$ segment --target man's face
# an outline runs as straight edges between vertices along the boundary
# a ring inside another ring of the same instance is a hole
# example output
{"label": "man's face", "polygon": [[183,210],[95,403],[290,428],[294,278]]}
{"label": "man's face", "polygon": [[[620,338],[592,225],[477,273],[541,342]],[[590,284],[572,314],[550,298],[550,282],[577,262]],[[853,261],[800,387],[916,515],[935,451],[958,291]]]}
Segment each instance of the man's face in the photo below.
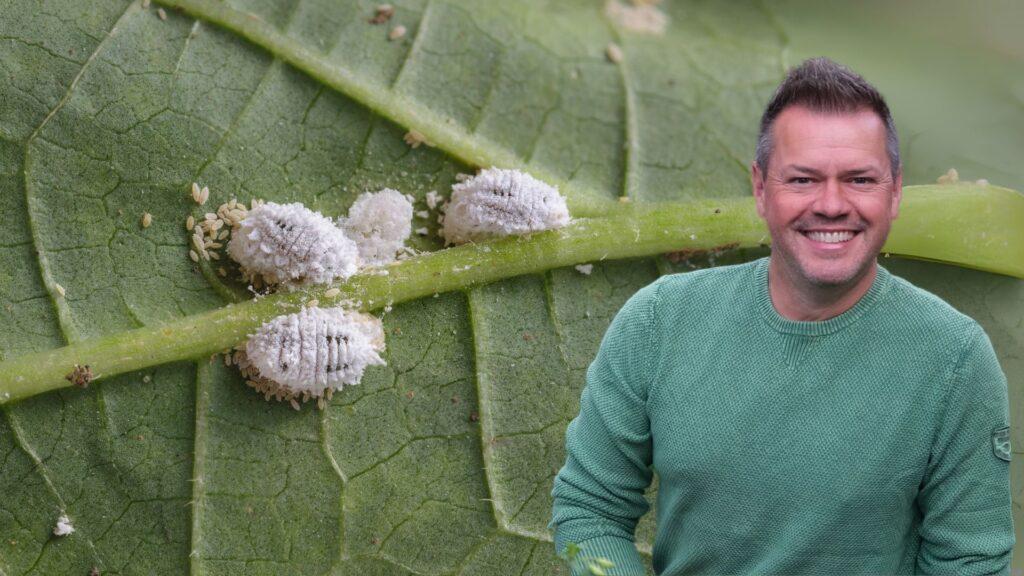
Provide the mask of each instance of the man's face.
{"label": "man's face", "polygon": [[772,128],[773,148],[765,176],[754,162],[752,180],[758,213],[767,223],[772,239],[772,255],[779,258],[791,281],[819,287],[851,285],[868,272],[885,242],[893,219],[897,217],[901,196],[902,174],[893,179],[886,149],[886,135],[884,122],[870,108],[848,113],[819,113],[797,105],[786,108],[777,116]]}

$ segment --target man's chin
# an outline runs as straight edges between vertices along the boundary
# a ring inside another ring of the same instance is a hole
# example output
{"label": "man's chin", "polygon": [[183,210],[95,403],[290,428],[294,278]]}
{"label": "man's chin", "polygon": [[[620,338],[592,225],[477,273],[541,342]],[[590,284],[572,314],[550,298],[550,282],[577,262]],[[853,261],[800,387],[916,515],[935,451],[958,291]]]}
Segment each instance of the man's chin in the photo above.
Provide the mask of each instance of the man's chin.
{"label": "man's chin", "polygon": [[823,288],[837,288],[851,285],[857,282],[866,267],[865,263],[838,261],[831,264],[823,264],[819,262],[805,263],[801,265],[804,278],[811,285]]}

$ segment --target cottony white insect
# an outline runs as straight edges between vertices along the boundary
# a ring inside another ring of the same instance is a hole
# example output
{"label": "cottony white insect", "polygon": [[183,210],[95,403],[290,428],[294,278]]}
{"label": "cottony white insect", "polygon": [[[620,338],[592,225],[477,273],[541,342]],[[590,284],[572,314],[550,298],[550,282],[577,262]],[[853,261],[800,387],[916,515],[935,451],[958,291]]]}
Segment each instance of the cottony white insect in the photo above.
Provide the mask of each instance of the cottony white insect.
{"label": "cottony white insect", "polygon": [[379,354],[384,348],[384,335],[381,320],[371,315],[335,307],[332,308],[304,308],[299,312],[278,317],[264,324],[248,341],[245,349],[248,360],[259,372],[260,376],[272,380],[295,394],[307,393],[313,396],[322,396],[328,388],[341,389],[343,385],[357,384],[367,366],[386,364]]}
{"label": "cottony white insect", "polygon": [[283,204],[268,202],[251,210],[233,233],[227,247],[228,254],[247,272],[260,274],[269,283],[287,282],[314,283],[328,282],[337,277],[345,278],[355,273],[360,262],[356,244],[334,225],[330,219],[306,208],[301,203]]}
{"label": "cottony white insect", "polygon": [[53,534],[57,536],[64,536],[73,533],[75,530],[70,520],[66,514],[61,514],[57,521],[56,525],[53,530]]}
{"label": "cottony white insect", "polygon": [[565,200],[555,188],[524,173],[516,170],[490,168],[481,171],[478,175],[452,186],[452,194],[445,211],[443,233],[447,244],[460,243],[508,235],[523,234],[562,227],[571,221]]}
{"label": "cottony white insect", "polygon": [[395,190],[386,188],[374,193],[366,192],[360,195],[349,209],[348,216],[339,218],[339,224],[344,231],[346,236],[355,242],[365,265],[381,265],[395,260],[396,254],[403,246],[405,241],[411,234],[412,204],[406,196]]}

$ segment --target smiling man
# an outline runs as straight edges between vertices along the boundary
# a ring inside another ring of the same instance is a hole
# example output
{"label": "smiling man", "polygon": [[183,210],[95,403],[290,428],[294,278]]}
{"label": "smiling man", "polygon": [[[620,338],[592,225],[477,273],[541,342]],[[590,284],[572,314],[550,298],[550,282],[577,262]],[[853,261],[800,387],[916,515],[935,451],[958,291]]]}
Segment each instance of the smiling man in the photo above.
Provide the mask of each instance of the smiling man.
{"label": "smiling man", "polygon": [[[849,308],[866,293],[876,278],[876,258],[889,233],[891,220],[897,218],[902,184],[896,134],[888,109],[879,95],[873,103],[869,91],[864,95],[873,105],[844,110],[828,110],[841,104],[840,100],[802,101],[799,97],[807,85],[802,82],[792,82],[777,96],[764,115],[756,160],[752,167],[752,180],[759,215],[766,221],[772,238],[772,255],[769,272],[772,301],[783,316],[797,320],[818,320],[830,318]],[[802,70],[808,74],[823,74],[815,68],[834,70],[822,61],[810,61]],[[837,94],[824,94],[821,98],[839,98]]]}
{"label": "smiling man", "polygon": [[[604,557],[616,564],[607,574],[641,574],[645,571],[634,542],[635,523],[650,508],[643,495],[657,470],[659,483],[652,564],[656,574],[1008,574],[1015,539],[1011,511],[1008,382],[981,325],[934,295],[879,266],[877,259],[901,202],[902,175],[895,127],[883,96],[860,76],[826,58],[807,60],[789,72],[765,108],[751,174],[757,209],[771,235],[771,255],[748,263],[663,276],[631,297],[612,321],[588,370],[579,413],[566,428],[566,462],[554,481],[552,521],[556,551],[578,543],[582,555]],[[586,563],[577,563],[573,574],[585,573]]]}

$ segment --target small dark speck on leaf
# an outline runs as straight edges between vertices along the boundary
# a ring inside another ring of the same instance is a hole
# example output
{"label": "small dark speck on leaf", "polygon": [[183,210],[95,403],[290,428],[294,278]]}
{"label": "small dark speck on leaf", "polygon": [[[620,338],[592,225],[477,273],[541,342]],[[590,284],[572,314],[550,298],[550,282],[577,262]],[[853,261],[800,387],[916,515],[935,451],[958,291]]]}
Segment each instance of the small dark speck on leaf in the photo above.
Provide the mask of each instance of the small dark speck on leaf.
{"label": "small dark speck on leaf", "polygon": [[87,575],[92,576],[100,576],[100,570],[96,567],[92,567]]}
{"label": "small dark speck on leaf", "polygon": [[532,335],[529,334],[524,332],[522,337],[524,341],[530,341],[533,339]]}
{"label": "small dark speck on leaf", "polygon": [[717,214],[721,212],[721,209],[719,208],[715,208],[714,213]]}
{"label": "small dark speck on leaf", "polygon": [[469,416],[469,420],[472,422],[477,422],[479,419],[478,413],[476,411],[472,411]]}
{"label": "small dark speck on leaf", "polygon": [[415,393],[412,389],[405,394],[406,398],[411,399],[414,397]]}
{"label": "small dark speck on leaf", "polygon": [[89,365],[82,365],[76,364],[71,372],[69,372],[64,378],[74,385],[82,388],[86,388],[93,378],[93,374]]}
{"label": "small dark speck on leaf", "polygon": [[402,331],[400,327],[395,327],[392,332],[395,335],[401,335],[402,333]]}
{"label": "small dark speck on leaf", "polygon": [[453,404],[458,404],[460,400],[460,398],[456,395],[451,398],[452,405]]}
{"label": "small dark speck on leaf", "polygon": [[381,24],[387,22],[394,14],[394,8],[389,4],[383,4],[376,7],[374,17],[369,20],[369,23],[374,24]]}

